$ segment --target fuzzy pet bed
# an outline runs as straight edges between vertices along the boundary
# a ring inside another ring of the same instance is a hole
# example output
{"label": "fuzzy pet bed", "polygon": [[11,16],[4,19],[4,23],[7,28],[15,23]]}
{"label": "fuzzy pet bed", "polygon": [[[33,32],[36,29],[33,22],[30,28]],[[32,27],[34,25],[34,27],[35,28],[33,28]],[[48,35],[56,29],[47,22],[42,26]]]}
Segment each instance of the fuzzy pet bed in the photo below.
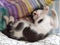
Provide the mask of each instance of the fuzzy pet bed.
{"label": "fuzzy pet bed", "polygon": [[9,38],[0,32],[0,45],[60,45],[60,35],[59,34],[55,35],[50,35],[46,38],[43,40],[37,41],[39,42],[34,42],[32,43],[23,41],[19,41],[12,39]]}

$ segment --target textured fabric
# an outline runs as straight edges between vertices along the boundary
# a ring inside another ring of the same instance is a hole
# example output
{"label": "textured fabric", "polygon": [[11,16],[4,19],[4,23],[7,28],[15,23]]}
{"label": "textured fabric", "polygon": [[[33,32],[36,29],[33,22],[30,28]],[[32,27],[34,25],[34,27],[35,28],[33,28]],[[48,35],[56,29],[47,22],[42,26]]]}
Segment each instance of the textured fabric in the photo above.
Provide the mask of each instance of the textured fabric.
{"label": "textured fabric", "polygon": [[5,8],[6,7],[8,10],[9,15],[10,15],[14,16],[15,20],[19,19],[31,13],[35,8],[39,8],[40,6],[40,2],[39,4],[37,0],[0,0],[3,4]]}
{"label": "textured fabric", "polygon": [[50,35],[46,38],[43,40],[41,40],[37,42],[32,43],[23,41],[19,41],[12,39],[9,38],[0,32],[0,45],[60,45],[60,34],[54,35]]}
{"label": "textured fabric", "polygon": [[6,16],[7,14],[6,9],[4,7],[0,7],[0,30],[1,32],[4,28],[5,30],[6,25],[5,20],[4,21],[3,16]]}

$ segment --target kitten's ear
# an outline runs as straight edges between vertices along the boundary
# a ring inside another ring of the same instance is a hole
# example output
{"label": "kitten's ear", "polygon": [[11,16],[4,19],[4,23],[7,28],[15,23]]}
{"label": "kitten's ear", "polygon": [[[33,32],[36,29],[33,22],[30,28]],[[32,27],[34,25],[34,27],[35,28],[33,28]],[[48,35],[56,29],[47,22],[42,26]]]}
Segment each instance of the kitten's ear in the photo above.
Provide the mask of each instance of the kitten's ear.
{"label": "kitten's ear", "polygon": [[48,14],[49,10],[49,7],[47,6],[45,6],[43,11],[45,12],[42,13],[47,14]]}

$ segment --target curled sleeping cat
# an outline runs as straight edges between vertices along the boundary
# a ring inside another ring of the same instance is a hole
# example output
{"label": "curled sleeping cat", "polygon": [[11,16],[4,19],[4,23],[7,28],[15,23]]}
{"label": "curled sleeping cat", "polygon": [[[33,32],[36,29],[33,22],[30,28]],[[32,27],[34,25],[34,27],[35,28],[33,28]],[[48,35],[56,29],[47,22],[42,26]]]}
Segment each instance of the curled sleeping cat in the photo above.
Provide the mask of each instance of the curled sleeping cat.
{"label": "curled sleeping cat", "polygon": [[[45,10],[38,10],[40,9],[33,11],[32,15],[35,17],[33,17],[34,21],[34,23],[29,22],[25,20],[22,20],[22,19],[18,21],[15,23],[14,24],[14,19],[11,15],[10,18],[10,20],[7,19],[9,19],[6,15],[4,18],[6,21],[7,25],[5,30],[1,32],[3,33],[9,37],[17,40],[22,40],[30,42],[33,42],[38,41],[45,38],[51,30],[56,29],[58,26],[58,17],[55,10],[51,10],[52,14],[52,16],[50,16],[48,15],[49,7],[47,6],[43,9]],[[35,15],[36,16],[34,16],[34,15]]]}

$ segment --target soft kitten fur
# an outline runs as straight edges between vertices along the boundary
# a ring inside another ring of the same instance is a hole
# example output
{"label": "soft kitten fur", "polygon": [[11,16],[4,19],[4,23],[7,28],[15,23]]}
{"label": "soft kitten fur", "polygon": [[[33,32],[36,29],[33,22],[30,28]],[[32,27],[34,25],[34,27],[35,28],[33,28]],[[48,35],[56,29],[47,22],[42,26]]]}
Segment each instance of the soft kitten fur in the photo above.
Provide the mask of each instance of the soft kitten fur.
{"label": "soft kitten fur", "polygon": [[[8,20],[4,17],[6,19],[7,25],[6,29],[4,29],[6,30],[1,33],[3,33],[9,37],[15,39],[19,40],[23,40],[31,42],[33,42],[43,39],[48,35],[49,31],[52,31],[50,30],[54,29],[58,27],[58,17],[55,11],[56,10],[52,10],[52,16],[47,15],[48,13],[49,7],[47,6],[43,9],[45,10],[37,10],[33,12],[33,15],[36,15],[32,18],[34,19],[34,23],[29,22],[25,20],[22,20],[22,19],[18,21],[15,23],[14,22],[14,18],[13,17],[10,17],[10,21],[7,21]],[[8,16],[7,18],[9,19]],[[12,21],[11,19],[12,18]]]}

